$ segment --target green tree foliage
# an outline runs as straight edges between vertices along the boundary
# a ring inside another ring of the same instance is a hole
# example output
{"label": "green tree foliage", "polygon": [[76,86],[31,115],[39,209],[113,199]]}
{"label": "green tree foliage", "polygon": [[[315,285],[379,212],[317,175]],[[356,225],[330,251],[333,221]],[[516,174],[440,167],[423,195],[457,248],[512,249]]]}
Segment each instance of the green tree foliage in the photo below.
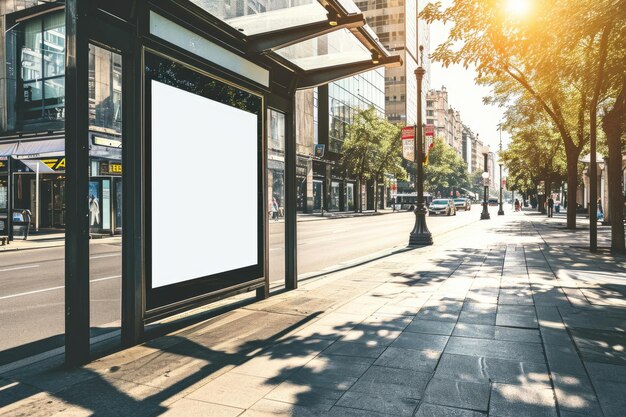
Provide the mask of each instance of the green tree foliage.
{"label": "green tree foliage", "polygon": [[[402,148],[399,127],[379,116],[373,108],[357,112],[352,124],[348,127],[346,140],[343,144],[341,166],[351,175],[356,176],[361,184],[368,180],[383,181],[385,173],[394,175],[401,180],[406,179],[406,172],[402,166]],[[359,203],[359,210],[363,210]],[[376,191],[378,187],[374,187]]]}
{"label": "green tree foliage", "polygon": [[454,149],[439,138],[435,140],[434,145],[430,152],[428,165],[424,166],[424,173],[425,181],[424,185],[425,189],[432,193],[441,192],[442,195],[449,195],[450,191],[457,190],[470,187],[469,177],[465,161],[458,155]]}
{"label": "green tree foliage", "polygon": [[[469,1],[455,0],[451,7],[442,11],[440,2],[429,4],[421,14],[429,22],[436,20],[452,23],[450,38],[436,49],[432,57],[444,65],[457,64],[477,67],[478,81],[494,87],[494,100],[504,105],[531,100],[547,115],[562,140],[567,160],[568,176],[568,200],[574,202],[578,181],[578,162],[581,152],[595,129],[593,121],[599,104],[605,100],[607,89],[605,82],[607,47],[620,44],[614,40],[624,36],[613,29],[619,21],[623,25],[626,8],[626,0],[600,0],[593,2],[574,0],[552,0],[532,1],[532,13],[526,16],[517,16],[507,12],[506,0]],[[568,204],[568,228],[576,228],[576,204]],[[617,65],[623,75],[623,63]],[[619,47],[624,48],[623,40]]]}

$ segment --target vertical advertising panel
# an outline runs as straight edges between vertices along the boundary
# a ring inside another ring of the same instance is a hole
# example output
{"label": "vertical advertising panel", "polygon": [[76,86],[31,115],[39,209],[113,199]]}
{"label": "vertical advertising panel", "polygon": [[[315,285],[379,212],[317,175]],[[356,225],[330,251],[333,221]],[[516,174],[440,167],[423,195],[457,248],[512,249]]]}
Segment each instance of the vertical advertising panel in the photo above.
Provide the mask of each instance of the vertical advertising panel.
{"label": "vertical advertising panel", "polygon": [[263,105],[261,97],[179,63],[150,53],[146,53],[146,106],[147,158],[146,175],[149,180],[147,202],[147,255],[146,306],[149,310],[237,287],[263,277],[263,210],[262,137]]}

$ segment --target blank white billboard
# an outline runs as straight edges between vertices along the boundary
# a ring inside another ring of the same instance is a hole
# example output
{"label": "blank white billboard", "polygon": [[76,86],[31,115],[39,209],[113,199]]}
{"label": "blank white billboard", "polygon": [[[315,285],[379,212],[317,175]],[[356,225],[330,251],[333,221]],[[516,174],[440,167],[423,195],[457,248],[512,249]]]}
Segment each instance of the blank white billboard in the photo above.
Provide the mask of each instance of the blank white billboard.
{"label": "blank white billboard", "polygon": [[152,80],[151,85],[151,205],[152,289],[258,264],[258,115]]}

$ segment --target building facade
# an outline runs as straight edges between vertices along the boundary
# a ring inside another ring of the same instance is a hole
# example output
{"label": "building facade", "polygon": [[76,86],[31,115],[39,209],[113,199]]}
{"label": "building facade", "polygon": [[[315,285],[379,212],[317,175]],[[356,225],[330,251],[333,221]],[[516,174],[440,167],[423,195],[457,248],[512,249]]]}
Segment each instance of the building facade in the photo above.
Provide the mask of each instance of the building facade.
{"label": "building facade", "polygon": [[[360,184],[340,169],[342,149],[349,127],[358,111],[373,107],[382,118],[385,113],[385,78],[383,69],[377,69],[309,90],[298,92],[297,97],[298,110],[297,143],[297,182],[298,186],[297,211],[304,213],[310,213],[326,211],[353,211],[360,207],[364,209],[374,209],[374,196],[373,183]],[[359,204],[358,200],[358,186],[362,186],[363,201]],[[323,154],[319,153],[323,146]]]}
{"label": "building facade", "polygon": [[[35,228],[64,228],[65,222],[65,18],[63,5],[50,2],[4,2],[4,22],[9,28],[5,30],[1,84],[2,100],[0,134],[0,155],[6,168],[0,176],[0,211],[7,212],[9,205],[14,209],[30,211]],[[89,51],[89,106],[88,117],[89,123],[90,175],[89,189],[90,229],[92,233],[110,233],[121,232],[121,176],[122,172],[121,155],[122,138],[121,133],[121,56],[91,44]]]}

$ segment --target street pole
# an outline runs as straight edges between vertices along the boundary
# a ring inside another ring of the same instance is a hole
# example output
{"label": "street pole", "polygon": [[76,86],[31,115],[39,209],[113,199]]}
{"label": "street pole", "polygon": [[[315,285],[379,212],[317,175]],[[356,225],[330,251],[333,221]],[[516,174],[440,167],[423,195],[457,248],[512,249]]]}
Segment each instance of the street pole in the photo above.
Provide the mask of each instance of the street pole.
{"label": "street pole", "polygon": [[[500,160],[499,163],[499,180],[500,184],[499,191],[499,206],[498,215],[504,215],[503,206],[503,196],[502,173],[502,164]],[[499,144],[499,161],[501,157],[502,147],[502,138],[501,134],[502,130],[502,126],[500,124],[499,129],[500,133]]]}
{"label": "street pole", "polygon": [[426,71],[423,67],[423,46],[420,46],[420,65],[415,71],[417,82],[417,125],[415,126],[414,139],[415,150],[414,154],[417,166],[416,180],[417,196],[417,207],[414,212],[415,214],[415,224],[409,239],[409,246],[424,246],[433,244],[432,235],[427,226],[425,218],[426,212],[423,195],[423,154],[422,150],[423,142],[422,109],[422,82]]}
{"label": "street pole", "polygon": [[490,215],[488,210],[488,206],[487,195],[489,186],[487,184],[487,179],[489,178],[488,169],[488,153],[483,153],[484,157],[484,171],[482,175],[484,183],[484,192],[483,209],[481,213],[480,220],[490,219]]}

